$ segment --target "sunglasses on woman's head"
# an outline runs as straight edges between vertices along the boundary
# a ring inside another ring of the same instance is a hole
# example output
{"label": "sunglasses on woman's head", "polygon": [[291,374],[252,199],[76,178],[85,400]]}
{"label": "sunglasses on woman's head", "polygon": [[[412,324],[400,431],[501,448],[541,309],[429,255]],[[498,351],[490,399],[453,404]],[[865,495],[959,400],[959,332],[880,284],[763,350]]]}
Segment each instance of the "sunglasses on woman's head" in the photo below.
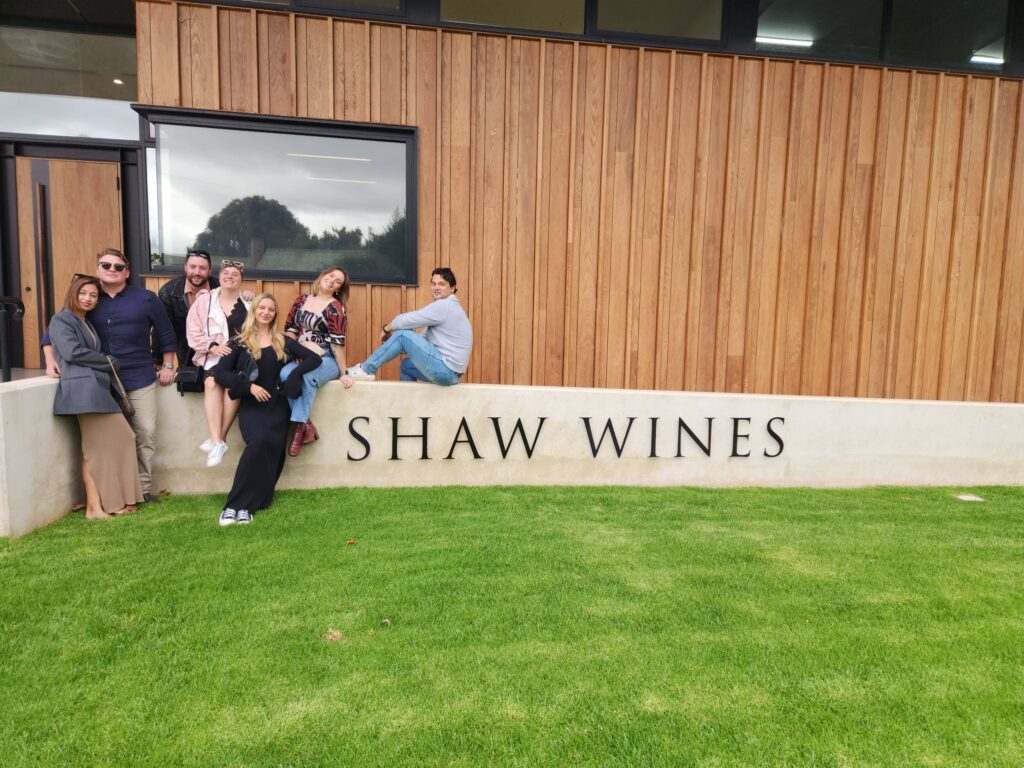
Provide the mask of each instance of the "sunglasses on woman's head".
{"label": "sunglasses on woman's head", "polygon": [[105,270],[113,270],[117,272],[122,272],[126,270],[127,266],[121,263],[113,263],[100,261],[98,265],[101,268]]}
{"label": "sunglasses on woman's head", "polygon": [[241,261],[231,260],[226,259],[221,261],[220,269],[229,268],[234,268],[243,271],[244,265]]}

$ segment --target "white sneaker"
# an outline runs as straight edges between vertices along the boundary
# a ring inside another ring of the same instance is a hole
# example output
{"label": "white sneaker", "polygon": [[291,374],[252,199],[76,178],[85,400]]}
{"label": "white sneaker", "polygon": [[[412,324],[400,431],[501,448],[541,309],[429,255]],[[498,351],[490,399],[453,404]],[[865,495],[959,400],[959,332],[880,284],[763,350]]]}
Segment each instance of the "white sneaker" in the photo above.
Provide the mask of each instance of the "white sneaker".
{"label": "white sneaker", "polygon": [[358,380],[375,381],[375,375],[371,374],[364,370],[361,364],[358,364],[346,370],[346,374],[354,379]]}
{"label": "white sneaker", "polygon": [[212,467],[220,464],[224,456],[228,449],[226,442],[217,442],[211,449],[207,457],[207,467]]}
{"label": "white sneaker", "polygon": [[225,508],[222,512],[219,518],[219,525],[222,527],[236,523],[236,510],[229,508]]}
{"label": "white sneaker", "polygon": [[205,453],[209,453],[215,445],[214,441],[210,438],[207,438],[198,448]]}
{"label": "white sneaker", "polygon": [[247,524],[251,523],[252,519],[251,513],[248,510],[242,509],[236,512],[235,520],[237,524]]}

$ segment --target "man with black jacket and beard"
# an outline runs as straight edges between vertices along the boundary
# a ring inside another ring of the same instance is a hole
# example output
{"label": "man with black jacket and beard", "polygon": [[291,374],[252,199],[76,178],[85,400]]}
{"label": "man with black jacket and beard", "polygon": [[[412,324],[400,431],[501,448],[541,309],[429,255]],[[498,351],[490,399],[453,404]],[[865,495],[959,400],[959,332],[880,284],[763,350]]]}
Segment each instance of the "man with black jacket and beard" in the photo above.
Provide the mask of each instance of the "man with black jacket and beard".
{"label": "man with black jacket and beard", "polygon": [[217,288],[219,284],[217,278],[211,275],[211,257],[207,251],[196,249],[188,249],[183,274],[164,285],[159,292],[159,297],[174,330],[177,342],[178,366],[192,365],[192,351],[187,344],[185,326],[188,312],[199,293]]}

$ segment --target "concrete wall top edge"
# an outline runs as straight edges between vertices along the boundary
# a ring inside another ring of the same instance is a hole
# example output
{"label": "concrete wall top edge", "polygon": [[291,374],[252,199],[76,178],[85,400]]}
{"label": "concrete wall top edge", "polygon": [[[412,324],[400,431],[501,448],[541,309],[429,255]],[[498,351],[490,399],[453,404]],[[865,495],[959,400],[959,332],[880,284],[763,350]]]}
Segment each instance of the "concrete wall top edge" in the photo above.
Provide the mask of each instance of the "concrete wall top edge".
{"label": "concrete wall top edge", "polygon": [[[457,392],[461,397],[469,393],[500,393],[505,397],[518,390],[525,395],[548,394],[562,396],[585,394],[589,396],[612,395],[658,399],[668,398],[709,399],[732,403],[751,401],[761,404],[770,402],[787,403],[826,403],[839,404],[850,403],[897,407],[942,407],[957,408],[968,407],[983,410],[1000,410],[1017,413],[1024,408],[1024,403],[994,403],[970,401],[853,397],[760,394],[742,393],[722,393],[699,391],[619,389],[530,385],[474,384],[468,383],[452,388],[435,388],[439,396],[445,397]],[[57,380],[41,376],[0,384],[0,393],[41,388],[56,388]],[[426,389],[427,385],[417,383],[386,381],[356,383],[356,387],[377,387],[385,389],[415,387]]]}

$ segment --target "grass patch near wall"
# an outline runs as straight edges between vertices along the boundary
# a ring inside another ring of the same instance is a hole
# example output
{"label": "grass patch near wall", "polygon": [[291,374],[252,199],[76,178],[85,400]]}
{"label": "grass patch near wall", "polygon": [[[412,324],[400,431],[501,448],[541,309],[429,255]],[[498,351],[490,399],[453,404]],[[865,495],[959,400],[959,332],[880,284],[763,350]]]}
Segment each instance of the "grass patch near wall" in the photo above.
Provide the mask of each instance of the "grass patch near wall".
{"label": "grass patch near wall", "polygon": [[220,497],[173,497],[124,519],[87,524],[80,513],[15,542],[0,542],[0,760],[6,766],[483,766],[684,766],[1021,766],[1024,755],[1024,490],[1003,488],[973,489],[985,502],[959,502],[950,489],[787,490],[438,488],[285,492],[248,527],[217,528]]}

